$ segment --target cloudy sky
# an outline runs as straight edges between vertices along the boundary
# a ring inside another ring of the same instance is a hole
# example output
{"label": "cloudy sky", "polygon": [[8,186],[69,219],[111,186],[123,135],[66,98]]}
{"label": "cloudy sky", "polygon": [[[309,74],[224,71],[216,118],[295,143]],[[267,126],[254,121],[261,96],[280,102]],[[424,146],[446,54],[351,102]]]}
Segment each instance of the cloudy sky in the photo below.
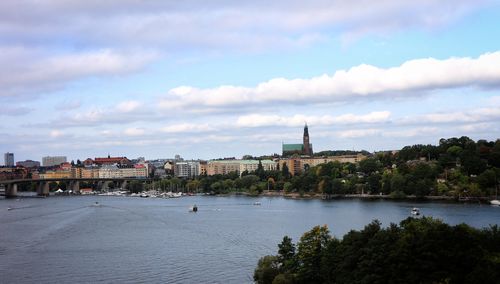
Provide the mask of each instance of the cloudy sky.
{"label": "cloudy sky", "polygon": [[403,1],[399,0],[372,0],[244,1],[215,0],[211,1],[85,0],[17,0],[0,2],[0,152],[15,152],[16,161],[27,159],[39,160],[45,155],[66,155],[70,159],[82,159],[110,154],[115,156],[165,158],[179,154],[186,158],[209,158],[280,153],[282,143],[300,143],[304,122],[308,123],[311,140],[315,151],[340,149],[377,151],[395,149],[414,144],[437,144],[439,139],[465,135],[475,139],[500,139],[500,1],[440,0]]}

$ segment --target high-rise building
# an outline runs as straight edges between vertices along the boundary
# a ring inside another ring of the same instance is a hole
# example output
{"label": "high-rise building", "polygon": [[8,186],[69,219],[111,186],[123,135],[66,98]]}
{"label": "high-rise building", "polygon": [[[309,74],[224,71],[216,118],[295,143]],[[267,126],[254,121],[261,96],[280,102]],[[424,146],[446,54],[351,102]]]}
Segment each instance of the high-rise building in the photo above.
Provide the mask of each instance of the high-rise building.
{"label": "high-rise building", "polygon": [[5,166],[9,167],[13,167],[15,165],[14,160],[14,153],[13,153],[8,152],[4,154],[4,162]]}
{"label": "high-rise building", "polygon": [[45,167],[52,166],[56,166],[67,162],[67,160],[66,156],[47,156],[42,158],[42,165]]}

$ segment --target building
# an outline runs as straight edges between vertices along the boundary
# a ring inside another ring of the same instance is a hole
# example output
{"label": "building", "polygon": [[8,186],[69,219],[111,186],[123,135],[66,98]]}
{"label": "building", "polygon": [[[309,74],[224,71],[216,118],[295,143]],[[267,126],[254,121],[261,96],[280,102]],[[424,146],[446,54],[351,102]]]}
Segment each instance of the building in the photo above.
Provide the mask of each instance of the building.
{"label": "building", "polygon": [[199,166],[199,171],[198,169],[199,175],[205,176],[206,174],[207,176],[207,162],[205,161],[200,161]]}
{"label": "building", "polygon": [[[245,171],[248,171],[249,173],[253,172],[257,169],[259,164],[259,160],[216,160],[214,161],[209,161],[206,166],[206,174],[210,176],[219,174],[224,175],[233,172],[237,173],[239,175]],[[277,169],[277,163],[273,161],[269,160],[261,160],[260,162],[262,165],[264,170],[268,171]]]}
{"label": "building", "polygon": [[304,171],[305,168],[317,166],[321,164],[332,162],[351,163],[355,164],[367,158],[364,154],[359,154],[355,155],[344,155],[325,157],[292,157],[280,160],[279,163],[281,169],[285,165],[286,165],[291,175],[299,174]]}
{"label": "building", "polygon": [[28,176],[28,170],[24,168],[3,167],[2,167],[0,167],[0,180],[4,180],[21,179],[26,179]]}
{"label": "building", "polygon": [[45,167],[56,166],[67,162],[67,157],[65,156],[47,156],[42,158],[42,165]]}
{"label": "building", "polygon": [[4,154],[4,165],[8,167],[14,167],[15,163],[14,162],[14,153],[12,153],[8,152]]}
{"label": "building", "polygon": [[260,162],[262,166],[265,171],[272,171],[277,169],[277,162],[270,160],[242,160],[240,161],[239,174],[240,174],[246,171],[250,173],[254,172],[258,169],[259,163]]}
{"label": "building", "polygon": [[198,161],[178,161],[174,163],[174,174],[176,177],[189,178],[193,178],[199,175],[200,162]]}
{"label": "building", "polygon": [[282,153],[283,157],[289,157],[294,155],[303,156],[312,156],[313,154],[312,144],[310,144],[310,141],[307,124],[306,123],[304,127],[303,138],[303,143],[301,144],[282,144]]}
{"label": "building", "polygon": [[239,174],[240,162],[242,160],[216,160],[214,161],[209,161],[207,164],[207,169],[206,171],[208,176],[221,174],[222,176],[231,172],[235,172]]}
{"label": "building", "polygon": [[40,173],[39,175],[40,179],[67,179],[72,178],[72,174],[71,170],[67,170],[57,169],[58,170],[47,171],[44,173]]}
{"label": "building", "polygon": [[98,171],[98,177],[101,178],[146,178],[148,175],[148,170],[146,166],[141,164],[136,164],[138,165],[130,166],[107,165],[103,165]]}
{"label": "building", "polygon": [[120,165],[132,165],[131,161],[125,157],[111,157],[108,155],[109,156],[104,158],[98,157],[94,158],[93,160],[89,158],[82,163],[86,166],[97,165],[99,166],[104,165],[115,165],[113,164]]}
{"label": "building", "polygon": [[89,167],[85,167],[87,168],[82,168],[81,174],[82,176],[82,178],[98,178],[99,176],[99,168]]}
{"label": "building", "polygon": [[26,161],[20,161],[16,162],[16,166],[20,167],[29,168],[39,168],[40,166],[40,162],[38,161],[28,160],[24,160]]}

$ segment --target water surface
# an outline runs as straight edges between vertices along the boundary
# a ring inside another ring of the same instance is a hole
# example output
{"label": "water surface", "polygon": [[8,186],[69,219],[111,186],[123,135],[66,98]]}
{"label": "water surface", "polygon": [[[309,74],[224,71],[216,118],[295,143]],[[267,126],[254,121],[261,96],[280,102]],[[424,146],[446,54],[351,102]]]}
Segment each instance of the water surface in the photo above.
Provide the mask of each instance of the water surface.
{"label": "water surface", "polygon": [[[500,224],[500,207],[473,204],[397,202],[380,200],[368,201],[354,199],[329,201],[315,200],[294,200],[279,198],[221,197],[187,197],[172,199],[91,196],[74,197],[27,198],[0,200],[0,283],[50,283],[61,282],[81,283],[110,282],[133,283],[144,282],[167,283],[251,283],[253,271],[259,258],[267,254],[276,254],[277,247],[284,235],[288,235],[296,242],[304,232],[316,225],[327,224],[334,236],[341,237],[351,229],[360,229],[374,219],[380,220],[384,226],[407,218],[412,207],[418,206],[424,215],[439,218],[450,224],[466,223],[475,227],[485,227],[491,224]],[[192,213],[187,210],[193,203],[198,205],[198,213]],[[252,205],[258,201],[262,205]]]}

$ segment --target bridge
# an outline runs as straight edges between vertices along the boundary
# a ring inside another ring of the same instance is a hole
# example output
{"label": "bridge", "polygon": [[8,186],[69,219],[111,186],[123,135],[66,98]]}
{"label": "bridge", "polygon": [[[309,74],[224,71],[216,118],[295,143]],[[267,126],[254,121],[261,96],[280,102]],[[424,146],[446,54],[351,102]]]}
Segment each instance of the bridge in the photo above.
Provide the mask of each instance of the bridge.
{"label": "bridge", "polygon": [[69,182],[69,190],[72,190],[73,193],[80,193],[80,182],[98,182],[100,187],[103,189],[107,189],[110,182],[118,182],[121,184],[120,188],[126,188],[127,182],[134,181],[150,181],[150,178],[136,178],[130,177],[132,178],[62,178],[40,179],[28,179],[6,180],[1,180],[0,185],[3,185],[5,188],[5,197],[16,197],[17,195],[18,184],[27,183],[37,183],[36,189],[37,195],[42,196],[48,196],[50,188],[49,185],[52,182]]}

